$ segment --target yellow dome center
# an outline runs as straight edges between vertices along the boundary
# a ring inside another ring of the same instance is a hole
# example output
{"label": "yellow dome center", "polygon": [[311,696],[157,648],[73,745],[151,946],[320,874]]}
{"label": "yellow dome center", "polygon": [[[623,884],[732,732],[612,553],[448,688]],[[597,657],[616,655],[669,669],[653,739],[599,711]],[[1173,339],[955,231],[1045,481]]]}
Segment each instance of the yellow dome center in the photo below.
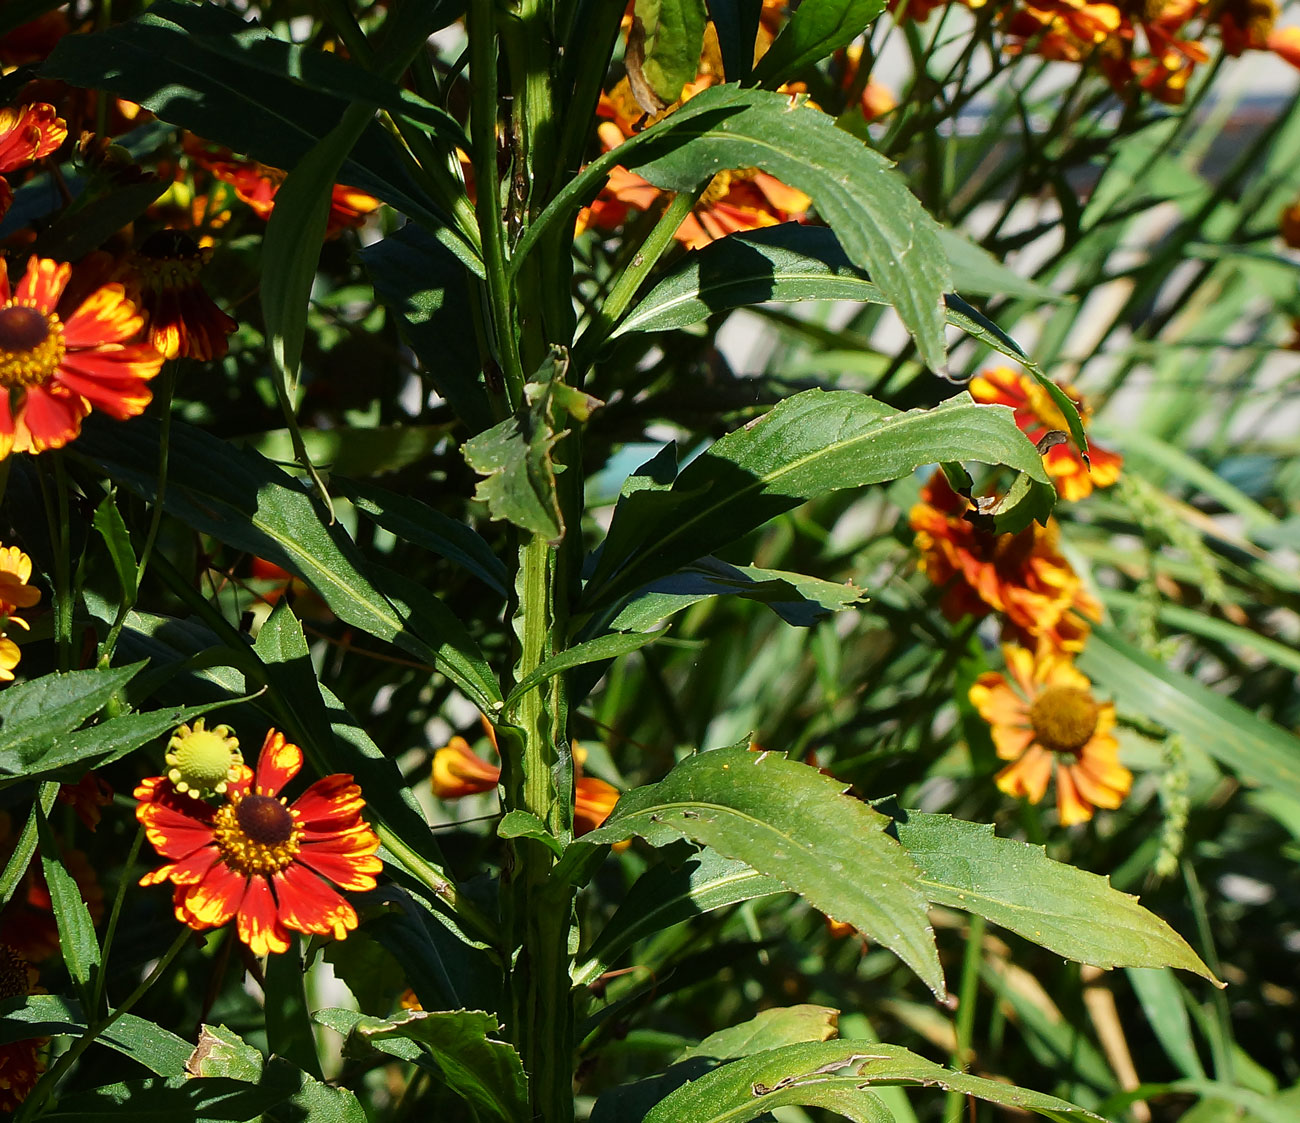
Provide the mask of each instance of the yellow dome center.
{"label": "yellow dome center", "polygon": [[1038,742],[1053,752],[1076,754],[1088,743],[1096,729],[1100,707],[1088,691],[1073,687],[1061,686],[1049,686],[1036,697],[1030,708],[1030,719]]}
{"label": "yellow dome center", "polygon": [[168,776],[178,791],[195,797],[225,793],[229,782],[237,778],[243,763],[238,741],[228,726],[219,725],[207,730],[201,717],[192,726],[181,725],[174,733],[169,743],[166,760],[169,767]]}
{"label": "yellow dome center", "polygon": [[0,387],[8,389],[23,389],[46,382],[57,369],[64,355],[63,328],[56,314],[47,315],[30,306],[15,304],[0,309]]}

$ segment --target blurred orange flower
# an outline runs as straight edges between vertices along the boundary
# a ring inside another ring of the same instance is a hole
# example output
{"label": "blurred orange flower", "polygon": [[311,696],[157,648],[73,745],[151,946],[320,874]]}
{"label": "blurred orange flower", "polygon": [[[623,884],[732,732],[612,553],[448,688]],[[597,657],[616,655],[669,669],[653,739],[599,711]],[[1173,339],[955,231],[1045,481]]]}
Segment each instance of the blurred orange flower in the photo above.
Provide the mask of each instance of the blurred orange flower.
{"label": "blurred orange flower", "polygon": [[[0,173],[9,173],[50,155],[63,143],[67,135],[67,124],[58,116],[53,106],[43,102],[0,109]],[[4,216],[12,202],[12,189],[5,179],[0,178],[0,217]]]}
{"label": "blurred orange flower", "polygon": [[150,234],[131,257],[130,276],[137,282],[132,289],[148,316],[149,339],[154,348],[165,358],[189,357],[202,361],[223,357],[227,352],[227,337],[238,328],[237,322],[218,307],[201,284],[200,273],[211,256],[211,249],[201,248],[188,233],[167,228]]}
{"label": "blurred orange flower", "polygon": [[[0,1045],[0,1114],[7,1116],[15,1112],[30,1093],[45,1067],[38,1054],[49,1038],[29,1038]],[[36,972],[25,958],[13,947],[0,942],[0,1001],[30,995],[36,981]]]}
{"label": "blurred orange flower", "polygon": [[[969,391],[976,401],[1013,407],[1016,424],[1035,445],[1050,431],[1068,432],[1068,422],[1044,388],[1032,377],[1003,366],[984,371],[970,382]],[[1122,457],[1089,441],[1090,470],[1072,441],[1068,440],[1051,448],[1044,456],[1045,467],[1052,477],[1061,496],[1068,501],[1076,501],[1090,495],[1093,488],[1111,486],[1118,479],[1122,465]],[[1062,389],[1075,404],[1086,429],[1090,415],[1079,394],[1069,385]]]}
{"label": "blurred orange flower", "polygon": [[997,774],[997,786],[1007,794],[1041,802],[1055,770],[1060,824],[1067,826],[1090,820],[1096,807],[1116,809],[1130,790],[1133,775],[1118,761],[1118,743],[1111,732],[1115,723],[1114,703],[1098,703],[1091,692],[1091,681],[1075,668],[1069,655],[1042,649],[1037,654],[1010,644],[1003,649],[1010,680],[1000,672],[985,672],[970,689],[969,698],[983,719],[989,723],[998,757],[1011,763]]}

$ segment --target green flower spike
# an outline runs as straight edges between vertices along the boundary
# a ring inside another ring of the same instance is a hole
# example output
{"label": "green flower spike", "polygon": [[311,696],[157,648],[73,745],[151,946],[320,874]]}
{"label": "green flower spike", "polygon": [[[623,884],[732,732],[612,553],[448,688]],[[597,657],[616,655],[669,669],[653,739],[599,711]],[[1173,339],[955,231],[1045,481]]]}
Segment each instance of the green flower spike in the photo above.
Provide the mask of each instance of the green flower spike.
{"label": "green flower spike", "polygon": [[187,794],[192,798],[225,794],[229,783],[239,778],[244,763],[238,741],[228,725],[218,725],[209,730],[204,727],[204,719],[198,718],[191,727],[182,723],[170,738],[165,760],[169,768],[167,775],[178,792]]}

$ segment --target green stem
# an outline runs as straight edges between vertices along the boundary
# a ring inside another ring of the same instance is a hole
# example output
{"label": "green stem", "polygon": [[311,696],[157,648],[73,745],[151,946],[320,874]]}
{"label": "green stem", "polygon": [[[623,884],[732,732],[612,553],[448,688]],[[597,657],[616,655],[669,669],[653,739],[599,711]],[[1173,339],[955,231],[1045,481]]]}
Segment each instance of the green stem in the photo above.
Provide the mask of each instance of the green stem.
{"label": "green stem", "polygon": [[[956,1043],[950,1067],[958,1071],[966,1071],[970,1064],[980,965],[983,955],[982,945],[987,923],[982,916],[971,915],[960,981],[955,1029]],[[956,1119],[960,1117],[966,1098],[962,1093],[948,1092],[944,1115],[944,1119]]]}
{"label": "green stem", "polygon": [[493,947],[499,947],[500,937],[496,927],[435,865],[422,857],[403,840],[399,834],[381,822],[373,822],[372,826],[385,848],[401,861],[406,870],[436,895],[477,938]]}
{"label": "green stem", "polygon": [[103,937],[101,959],[94,983],[91,1007],[87,1012],[88,1017],[98,1015],[105,988],[109,958],[130,874],[138,857],[145,835],[144,828],[142,824],[137,830],[128,855],[123,865],[113,903]]}
{"label": "green stem", "polygon": [[488,295],[498,357],[512,406],[522,403],[525,376],[520,356],[510,300],[509,274],[500,207],[500,190],[497,166],[497,44],[493,0],[472,0],[466,13],[471,56],[471,141],[476,184],[475,208],[481,237]]}
{"label": "green stem", "polygon": [[54,1092],[58,1083],[72,1066],[97,1038],[136,1005],[167,969],[178,954],[194,935],[192,930],[183,926],[176,939],[151,972],[121,1004],[104,1018],[91,1022],[85,1031],[38,1082],[16,1116],[15,1123],[24,1123],[40,1114],[42,1107]]}
{"label": "green stem", "polygon": [[65,672],[71,669],[73,660],[72,641],[74,606],[71,577],[70,534],[70,517],[68,497],[69,482],[62,454],[56,450],[52,455],[54,471],[54,502],[52,503],[45,476],[41,475],[41,486],[54,556],[54,634],[57,649],[58,669]]}

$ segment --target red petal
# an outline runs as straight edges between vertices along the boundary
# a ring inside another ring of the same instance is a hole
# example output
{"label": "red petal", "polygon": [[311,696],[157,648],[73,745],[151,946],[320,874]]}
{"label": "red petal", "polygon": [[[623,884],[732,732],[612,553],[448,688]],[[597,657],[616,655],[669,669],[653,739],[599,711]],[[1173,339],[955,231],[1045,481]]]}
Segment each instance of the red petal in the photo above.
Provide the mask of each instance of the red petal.
{"label": "red petal", "polygon": [[94,348],[105,343],[123,343],[137,336],[144,326],[144,318],[135,304],[127,298],[124,287],[116,282],[101,287],[92,292],[71,315],[64,326],[64,342],[69,349]]}
{"label": "red petal", "polygon": [[33,257],[29,263],[27,272],[18,284],[14,296],[14,302],[30,304],[46,315],[53,312],[71,276],[71,266],[66,263],[59,263],[52,260]]}
{"label": "red petal", "polygon": [[288,934],[277,915],[277,906],[266,877],[256,876],[249,879],[238,912],[238,929],[241,940],[257,955],[287,951],[289,946]]}
{"label": "red petal", "polygon": [[[216,862],[209,870],[206,876],[196,884],[189,887],[182,893],[178,890],[177,903],[178,909],[183,910],[187,924],[192,919],[197,927],[215,927],[227,923],[239,908],[241,897],[245,895],[244,886],[245,879],[222,862]],[[252,881],[261,881],[255,877]]]}
{"label": "red petal", "polygon": [[374,875],[382,870],[382,861],[368,848],[341,852],[326,842],[311,842],[305,840],[298,854],[298,861],[345,889],[357,891],[372,890],[376,884]]}
{"label": "red petal", "polygon": [[300,826],[307,830],[316,831],[344,829],[353,825],[365,804],[359,787],[355,784],[352,775],[335,774],[314,782],[292,805],[292,810],[297,813]]}
{"label": "red petal", "polygon": [[348,931],[357,928],[357,916],[353,907],[328,884],[299,864],[294,864],[273,875],[272,879],[279,904],[279,917],[286,926],[307,933],[331,934],[338,939],[345,938]]}
{"label": "red petal", "polygon": [[16,452],[40,452],[50,448],[62,447],[79,435],[82,420],[89,412],[89,404],[80,395],[61,386],[48,384],[28,388],[15,420],[13,446]]}
{"label": "red petal", "polygon": [[142,803],[136,809],[137,818],[145,827],[147,837],[159,854],[166,858],[179,859],[187,857],[202,847],[212,844],[213,836],[211,824],[194,815],[189,815],[168,806]]}
{"label": "red petal", "polygon": [[259,755],[255,782],[258,790],[270,795],[277,795],[284,786],[297,775],[302,766],[303,756],[299,747],[285,740],[284,735],[273,729],[268,732]]}

